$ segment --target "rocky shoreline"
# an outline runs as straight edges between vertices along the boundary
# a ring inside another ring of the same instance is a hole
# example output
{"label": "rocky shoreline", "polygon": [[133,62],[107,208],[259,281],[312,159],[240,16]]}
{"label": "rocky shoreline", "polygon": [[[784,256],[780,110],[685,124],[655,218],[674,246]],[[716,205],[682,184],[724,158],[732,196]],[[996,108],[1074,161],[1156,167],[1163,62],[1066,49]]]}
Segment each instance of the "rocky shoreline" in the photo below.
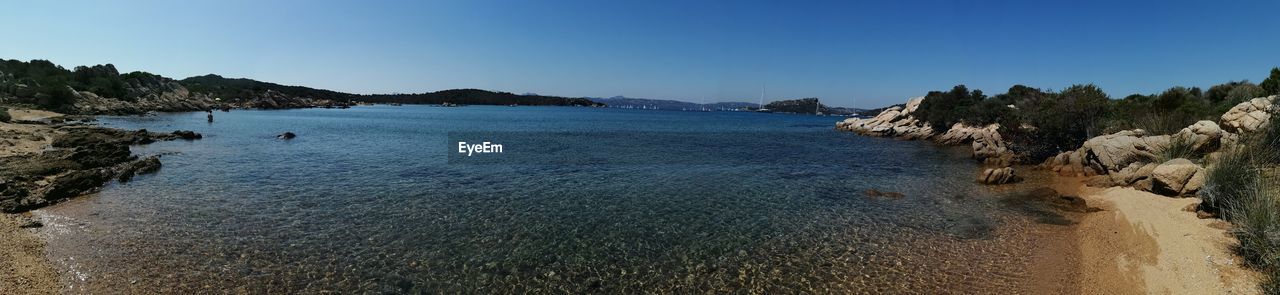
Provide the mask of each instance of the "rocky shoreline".
{"label": "rocky shoreline", "polygon": [[143,130],[132,131],[90,126],[81,121],[67,121],[61,116],[25,118],[19,123],[0,123],[0,146],[5,146],[6,154],[0,158],[0,213],[19,213],[53,204],[66,199],[93,192],[112,180],[127,182],[136,175],[152,173],[160,169],[161,164],[159,155],[142,158],[130,153],[129,146],[147,144],[159,141],[200,139],[202,135],[189,131],[174,131],[170,133],[160,133]]}
{"label": "rocky shoreline", "polygon": [[[1213,286],[1168,282],[1157,277],[1187,277],[1219,275],[1218,286],[1239,293],[1255,293],[1259,275],[1235,262],[1240,259],[1229,250],[1237,241],[1226,231],[1231,225],[1223,221],[1205,222],[1193,221],[1216,217],[1200,206],[1197,194],[1206,184],[1206,164],[1221,156],[1225,148],[1234,146],[1244,134],[1257,131],[1280,112],[1280,96],[1273,95],[1253,99],[1237,104],[1215,121],[1199,121],[1172,134],[1153,134],[1141,129],[1127,130],[1090,138],[1077,148],[1043,160],[1030,159],[1009,148],[1010,143],[1002,139],[1000,125],[970,126],[957,123],[947,130],[939,132],[912,115],[925,98],[912,98],[902,107],[892,107],[871,118],[852,118],[836,123],[835,129],[868,136],[887,137],[909,140],[930,140],[943,145],[972,145],[972,158],[984,163],[976,181],[985,184],[1000,184],[1019,181],[1011,166],[1018,163],[1029,163],[1031,168],[1048,170],[1059,177],[1078,183],[1090,207],[1105,208],[1106,216],[1092,216],[1078,229],[1082,254],[1080,271],[1086,284],[1101,282],[1113,285],[1110,289],[1084,285],[1080,290],[1160,290],[1177,293],[1214,290]],[[1132,265],[1116,265],[1113,261],[1122,257],[1132,258],[1153,255],[1160,258],[1136,262],[1156,276],[1137,277],[1108,277],[1095,274],[1116,274],[1116,267],[1133,272]],[[1151,244],[1139,249],[1115,248],[1113,231],[1124,241],[1137,241]],[[1208,263],[1187,263],[1186,258],[1159,254],[1163,251],[1211,257]],[[1152,222],[1158,226],[1142,232],[1120,231],[1119,227],[1129,228]],[[1160,236],[1187,236],[1195,234],[1196,239],[1167,239]],[[1213,229],[1185,228],[1193,224],[1210,225]],[[1165,265],[1155,266],[1153,261],[1165,261]],[[1228,262],[1212,260],[1215,256]]]}

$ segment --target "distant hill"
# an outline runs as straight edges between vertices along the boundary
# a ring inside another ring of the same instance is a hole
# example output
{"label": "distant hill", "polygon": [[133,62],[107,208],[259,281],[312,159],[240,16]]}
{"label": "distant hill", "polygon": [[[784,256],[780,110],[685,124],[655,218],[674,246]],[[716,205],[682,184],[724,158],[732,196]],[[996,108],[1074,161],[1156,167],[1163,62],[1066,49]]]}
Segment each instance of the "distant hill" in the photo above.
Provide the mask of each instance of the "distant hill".
{"label": "distant hill", "polygon": [[[803,98],[801,99],[785,100],[770,102],[764,107],[773,112],[785,113],[808,114],[815,114],[815,111],[819,109],[814,107],[819,104],[818,98]],[[851,115],[864,112],[867,110],[855,108],[834,107],[823,104],[819,107],[823,114],[832,115]]]}
{"label": "distant hill", "polygon": [[574,98],[529,94],[523,95],[504,92],[499,92],[477,89],[452,89],[440,91],[414,94],[388,94],[360,95],[352,98],[356,101],[375,103],[429,104],[437,104],[448,103],[468,105],[513,105],[566,106],[605,106],[584,98]]}
{"label": "distant hill", "polygon": [[619,108],[653,109],[668,110],[702,110],[702,109],[723,111],[734,110],[740,110],[757,107],[759,104],[744,102],[721,102],[706,104],[701,104],[683,101],[637,98],[633,98],[622,96],[615,96],[607,98],[587,98],[593,101],[605,104],[610,107]]}
{"label": "distant hill", "polygon": [[343,101],[350,99],[355,94],[298,86],[289,86],[243,78],[226,78],[213,74],[191,77],[178,81],[191,91],[208,94],[223,99],[248,98],[256,96],[267,91],[274,91],[288,96]]}
{"label": "distant hill", "polygon": [[79,66],[69,70],[46,60],[25,61],[0,59],[0,105],[17,105],[74,114],[139,114],[154,111],[199,111],[215,109],[244,108],[274,109],[316,107],[347,107],[354,101],[419,104],[435,104],[446,102],[458,104],[592,106],[601,105],[583,98],[572,98],[538,95],[523,95],[475,89],[458,89],[416,94],[361,95],[308,87],[284,85],[242,78],[228,78],[212,74],[177,80],[141,71],[121,74],[112,64],[88,66]]}

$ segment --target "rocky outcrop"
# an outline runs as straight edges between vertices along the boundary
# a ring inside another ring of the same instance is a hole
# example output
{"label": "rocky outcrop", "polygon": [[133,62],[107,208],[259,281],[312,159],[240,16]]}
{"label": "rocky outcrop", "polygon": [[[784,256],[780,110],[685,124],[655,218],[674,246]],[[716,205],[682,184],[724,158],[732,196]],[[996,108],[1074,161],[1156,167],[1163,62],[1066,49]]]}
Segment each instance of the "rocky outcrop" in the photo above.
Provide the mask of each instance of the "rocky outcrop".
{"label": "rocky outcrop", "polygon": [[48,148],[40,151],[0,158],[0,212],[19,212],[37,208],[58,202],[62,200],[96,191],[112,179],[118,179],[123,182],[128,181],[138,174],[147,174],[158,170],[160,166],[159,156],[155,156],[139,159],[130,153],[129,145],[144,144],[160,140],[171,140],[181,138],[173,134],[152,133],[144,130],[130,131],[95,127],[58,125],[49,127],[41,126],[38,132],[54,134]]}
{"label": "rocky outcrop", "polygon": [[984,170],[977,179],[977,182],[984,184],[1006,184],[1021,181],[1020,177],[1016,175],[1014,169],[1011,167],[1005,167],[1001,168],[989,168]]}
{"label": "rocky outcrop", "polygon": [[1146,132],[1140,129],[1122,131],[1112,134],[1095,137],[1088,140],[1077,150],[1062,153],[1046,161],[1046,166],[1061,175],[1082,176],[1104,175],[1119,171],[1133,163],[1148,162],[1156,159],[1156,154],[1168,144],[1169,136],[1147,136]]}
{"label": "rocky outcrop", "polygon": [[973,151],[973,157],[991,166],[1007,167],[1013,164],[1015,156],[999,133],[1000,125],[994,124],[983,126],[971,126],[959,123],[955,124],[940,135],[928,124],[915,118],[913,114],[923,101],[923,97],[911,98],[903,107],[890,107],[874,117],[862,119],[856,118],[851,118],[836,123],[836,129],[869,136],[890,137],[908,140],[932,139],[938,143],[946,145],[954,145],[971,144]]}
{"label": "rocky outcrop", "polygon": [[1272,96],[1255,98],[1245,102],[1238,104],[1222,115],[1220,122],[1225,130],[1236,133],[1256,131],[1267,123],[1273,115],[1280,111],[1280,107],[1276,105],[1278,98],[1277,94]]}
{"label": "rocky outcrop", "polygon": [[1232,144],[1239,138],[1239,134],[1259,130],[1277,111],[1276,96],[1251,99],[1239,104],[1222,116],[1221,124],[1211,121],[1199,121],[1171,135],[1149,135],[1141,129],[1129,130],[1091,138],[1078,149],[1060,154],[1046,161],[1044,166],[1062,175],[1081,176],[1094,176],[1087,182],[1091,186],[1103,187],[1110,186],[1126,186],[1168,196],[1186,196],[1196,194],[1205,183],[1205,169],[1190,159],[1175,159],[1162,162],[1157,162],[1164,149],[1179,145],[1189,145],[1191,156],[1211,158],[1221,148]]}
{"label": "rocky outcrop", "polygon": [[924,98],[917,97],[909,100],[904,107],[890,107],[874,117],[864,119],[850,118],[836,124],[837,129],[856,133],[864,135],[886,137],[895,137],[907,139],[926,139],[934,136],[934,130],[927,124],[915,118],[912,113],[916,111]]}

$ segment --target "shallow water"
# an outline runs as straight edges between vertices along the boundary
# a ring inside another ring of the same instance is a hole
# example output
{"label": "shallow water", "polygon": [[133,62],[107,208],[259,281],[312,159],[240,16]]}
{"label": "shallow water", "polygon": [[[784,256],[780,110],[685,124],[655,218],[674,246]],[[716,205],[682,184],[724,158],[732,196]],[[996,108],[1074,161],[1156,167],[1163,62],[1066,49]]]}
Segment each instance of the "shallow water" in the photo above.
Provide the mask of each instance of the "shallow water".
{"label": "shallow water", "polygon": [[[1000,203],[997,196],[1035,184],[990,188],[973,184],[978,166],[960,149],[840,133],[831,129],[837,118],[775,114],[679,112],[559,107],[488,107],[370,106],[347,109],[215,112],[215,123],[206,123],[204,112],[100,118],[103,126],[156,131],[194,130],[205,135],[204,140],[165,142],[132,148],[139,155],[164,154],[161,172],[107,187],[104,192],[38,211],[47,224],[50,257],[65,272],[66,293],[139,292],[313,293],[323,291],[406,293],[647,292],[680,293],[719,291],[895,293],[1010,293],[1025,287],[1030,250],[1049,225],[1036,222],[1045,218]],[[486,138],[504,144],[506,151],[482,159],[457,157],[453,138]],[[867,189],[902,192],[902,199],[866,197]],[[274,137],[285,130],[300,135],[289,142]]]}

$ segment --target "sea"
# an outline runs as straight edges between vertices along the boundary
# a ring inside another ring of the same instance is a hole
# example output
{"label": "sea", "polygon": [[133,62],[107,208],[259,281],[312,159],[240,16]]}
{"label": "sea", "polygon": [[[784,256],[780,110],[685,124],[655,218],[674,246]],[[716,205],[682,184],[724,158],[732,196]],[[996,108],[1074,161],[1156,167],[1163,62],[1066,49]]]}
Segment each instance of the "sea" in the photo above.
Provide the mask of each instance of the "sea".
{"label": "sea", "polygon": [[[97,118],[99,126],[160,132],[194,130],[204,139],[169,141],[131,147],[138,156],[160,155],[164,168],[126,183],[111,183],[98,193],[35,211],[46,224],[47,254],[62,274],[63,294],[136,293],[380,293],[576,293],[1020,293],[1031,283],[1036,249],[1064,231],[1070,219],[1007,199],[1040,184],[1034,181],[998,187],[974,183],[982,165],[968,156],[967,147],[946,147],[924,142],[859,136],[832,128],[842,117],[744,112],[696,112],[574,107],[377,105],[338,109],[249,110],[215,111],[213,123],[201,112]],[[298,135],[290,140],[277,137],[286,131]]]}

